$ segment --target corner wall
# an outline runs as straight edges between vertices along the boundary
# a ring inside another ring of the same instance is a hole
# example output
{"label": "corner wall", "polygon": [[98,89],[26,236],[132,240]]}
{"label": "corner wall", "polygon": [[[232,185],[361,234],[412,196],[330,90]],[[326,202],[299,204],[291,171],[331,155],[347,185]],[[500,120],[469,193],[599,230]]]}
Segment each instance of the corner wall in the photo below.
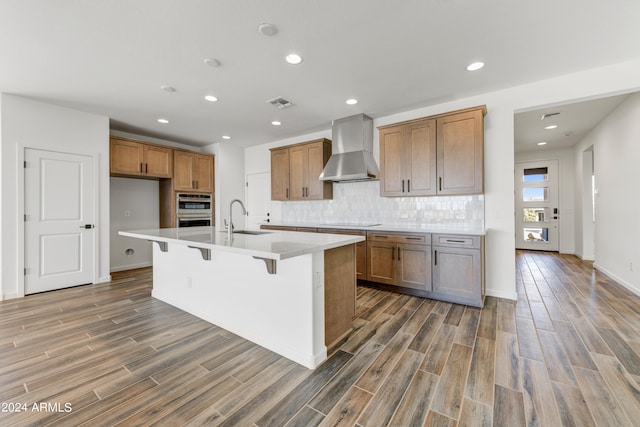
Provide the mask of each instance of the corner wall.
{"label": "corner wall", "polygon": [[[640,162],[640,121],[640,92],[631,96],[595,127],[574,149],[575,161],[582,163],[582,152],[593,145],[595,180],[596,184],[595,259],[595,267],[640,295],[640,251],[637,244],[640,239],[640,191],[638,187],[638,166]],[[580,209],[580,221],[588,221]],[[578,174],[583,168],[577,169]]]}

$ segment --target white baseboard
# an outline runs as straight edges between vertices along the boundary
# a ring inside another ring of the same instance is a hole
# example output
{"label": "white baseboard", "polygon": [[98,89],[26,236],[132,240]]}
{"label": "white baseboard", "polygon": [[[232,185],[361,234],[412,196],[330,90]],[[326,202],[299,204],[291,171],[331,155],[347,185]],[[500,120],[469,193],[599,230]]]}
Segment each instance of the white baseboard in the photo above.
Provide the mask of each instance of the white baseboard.
{"label": "white baseboard", "polygon": [[18,294],[16,293],[6,293],[1,295],[0,296],[0,301],[14,299],[18,298]]}
{"label": "white baseboard", "polygon": [[485,295],[488,296],[499,298],[507,299],[515,301],[517,301],[517,292],[502,292],[494,290],[488,289],[485,290]]}
{"label": "white baseboard", "polygon": [[637,288],[623,279],[617,276],[606,269],[602,267],[598,264],[594,262],[594,268],[601,272],[636,295],[640,296],[640,289]]}
{"label": "white baseboard", "polygon": [[106,283],[111,282],[111,275],[109,275],[105,276],[99,277],[96,283]]}
{"label": "white baseboard", "polygon": [[[129,265],[117,266],[113,266],[110,268],[110,272],[116,272],[135,269],[141,268],[148,267],[152,266],[152,262],[145,262],[143,263],[133,264]],[[109,281],[111,280],[110,278]]]}

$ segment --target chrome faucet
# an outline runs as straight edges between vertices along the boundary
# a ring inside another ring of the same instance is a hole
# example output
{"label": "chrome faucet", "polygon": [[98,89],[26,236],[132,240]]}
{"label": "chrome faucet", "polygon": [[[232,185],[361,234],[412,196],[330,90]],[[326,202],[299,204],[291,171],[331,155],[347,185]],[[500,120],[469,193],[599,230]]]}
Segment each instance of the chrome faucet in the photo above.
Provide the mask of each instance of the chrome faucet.
{"label": "chrome faucet", "polygon": [[233,237],[233,228],[234,228],[232,220],[232,212],[233,204],[237,202],[238,203],[239,203],[242,210],[242,214],[245,215],[247,214],[245,207],[242,201],[238,199],[235,199],[230,202],[229,213],[229,218],[228,225],[225,220],[225,225],[227,229],[228,240],[231,241]]}

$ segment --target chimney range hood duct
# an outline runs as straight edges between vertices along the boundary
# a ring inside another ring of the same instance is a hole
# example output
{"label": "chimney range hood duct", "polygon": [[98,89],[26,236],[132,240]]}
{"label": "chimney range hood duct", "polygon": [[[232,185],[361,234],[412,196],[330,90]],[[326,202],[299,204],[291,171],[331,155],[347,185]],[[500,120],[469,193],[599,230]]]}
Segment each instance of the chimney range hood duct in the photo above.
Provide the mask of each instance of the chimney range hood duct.
{"label": "chimney range hood duct", "polygon": [[318,178],[323,181],[345,182],[350,181],[359,181],[377,179],[379,170],[373,155],[373,119],[363,114],[352,116],[332,121],[332,154],[324,169]]}

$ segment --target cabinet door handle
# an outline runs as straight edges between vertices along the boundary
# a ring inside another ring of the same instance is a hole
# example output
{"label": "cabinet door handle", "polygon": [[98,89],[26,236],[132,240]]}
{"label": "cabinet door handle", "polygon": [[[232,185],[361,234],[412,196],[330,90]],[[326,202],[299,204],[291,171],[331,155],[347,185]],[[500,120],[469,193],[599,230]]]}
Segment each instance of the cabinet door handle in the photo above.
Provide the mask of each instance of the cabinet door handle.
{"label": "cabinet door handle", "polygon": [[410,181],[408,178],[407,183],[407,192],[410,193]]}
{"label": "cabinet door handle", "polygon": [[145,163],[145,174],[148,174],[148,163]]}
{"label": "cabinet door handle", "polygon": [[195,181],[196,189],[200,188],[199,187],[199,181],[197,180]]}
{"label": "cabinet door handle", "polygon": [[289,197],[289,190],[290,189],[286,188],[286,197],[284,198],[288,199]]}
{"label": "cabinet door handle", "polygon": [[402,193],[406,192],[405,191],[404,186],[404,178],[402,181]]}
{"label": "cabinet door handle", "polygon": [[434,250],[434,265],[437,266],[437,250]]}
{"label": "cabinet door handle", "polygon": [[392,260],[396,259],[395,258],[395,247],[393,247],[392,250]]}
{"label": "cabinet door handle", "polygon": [[439,177],[439,191],[442,191],[442,177]]}
{"label": "cabinet door handle", "polygon": [[398,253],[397,260],[400,261],[401,259],[401,248],[398,248]]}
{"label": "cabinet door handle", "polygon": [[464,242],[466,241],[462,240],[446,239],[446,242],[453,243],[466,243]]}
{"label": "cabinet door handle", "polygon": [[141,161],[139,171],[141,174],[143,171],[143,164]]}
{"label": "cabinet door handle", "polygon": [[379,238],[386,239],[389,237],[385,235],[374,235],[375,238]]}
{"label": "cabinet door handle", "polygon": [[420,237],[407,237],[404,239],[409,240],[422,240],[422,238]]}

